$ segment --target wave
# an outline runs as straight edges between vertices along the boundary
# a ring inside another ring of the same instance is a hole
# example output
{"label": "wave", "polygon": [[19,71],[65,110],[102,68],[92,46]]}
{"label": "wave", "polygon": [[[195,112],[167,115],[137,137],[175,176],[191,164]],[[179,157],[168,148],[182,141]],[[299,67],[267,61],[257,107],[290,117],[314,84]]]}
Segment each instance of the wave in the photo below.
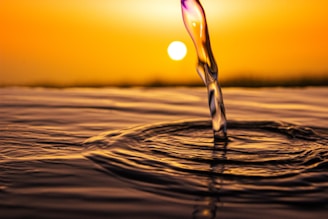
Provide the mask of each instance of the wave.
{"label": "wave", "polygon": [[[225,196],[240,197],[262,195],[267,203],[282,202],[282,197],[292,193],[299,198],[299,203],[308,202],[315,202],[319,205],[326,205],[327,198],[321,192],[320,184],[326,186],[326,180],[328,175],[322,176],[322,172],[328,166],[328,154],[326,150],[327,138],[317,133],[314,129],[298,126],[288,123],[269,121],[228,121],[229,141],[225,142],[216,142],[213,138],[210,121],[195,120],[193,121],[182,121],[167,123],[153,124],[120,131],[107,132],[89,139],[84,144],[86,148],[84,155],[98,166],[99,170],[109,175],[117,177],[137,189],[161,195],[187,200],[192,196],[207,197]],[[311,192],[319,195],[314,199],[309,201],[302,197],[302,193]],[[313,181],[317,183],[315,187],[305,181]],[[257,200],[252,197],[252,201]],[[292,205],[296,203],[288,202]]]}

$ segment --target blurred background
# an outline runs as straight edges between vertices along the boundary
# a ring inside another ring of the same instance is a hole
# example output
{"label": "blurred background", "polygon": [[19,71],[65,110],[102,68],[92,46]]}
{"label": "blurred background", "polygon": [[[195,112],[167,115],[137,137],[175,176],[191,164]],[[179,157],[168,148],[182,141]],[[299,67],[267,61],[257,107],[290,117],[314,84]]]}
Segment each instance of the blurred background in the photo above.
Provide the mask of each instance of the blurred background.
{"label": "blurred background", "polygon": [[[183,25],[179,0],[4,0],[0,0],[0,86],[15,85],[42,86],[104,86],[113,85],[118,86],[149,85],[201,85],[202,83],[195,69],[197,59],[192,42]],[[220,69],[220,80],[224,86],[312,85],[328,85],[328,1],[317,0],[202,0],[206,12],[213,51]],[[167,49],[172,41],[180,41],[186,44],[187,54],[182,60],[176,61],[169,57]]]}

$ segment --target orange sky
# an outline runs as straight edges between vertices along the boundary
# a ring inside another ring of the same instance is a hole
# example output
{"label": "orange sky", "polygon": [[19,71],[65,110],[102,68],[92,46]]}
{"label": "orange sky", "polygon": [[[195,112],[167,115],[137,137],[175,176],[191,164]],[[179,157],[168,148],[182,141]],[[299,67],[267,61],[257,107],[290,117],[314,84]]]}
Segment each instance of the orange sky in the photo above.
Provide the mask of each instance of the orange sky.
{"label": "orange sky", "polygon": [[[69,85],[81,83],[86,84],[113,84],[128,83],[143,84],[158,80],[165,82],[177,82],[200,81],[195,70],[196,56],[192,42],[183,25],[179,0],[0,0],[0,85],[45,83],[50,84]],[[252,75],[265,78],[292,77],[307,73],[318,75],[328,72],[328,1],[313,0],[203,0],[202,3],[206,11],[213,51],[220,69],[221,80],[242,75]],[[167,54],[167,46],[176,39],[186,43],[188,50],[186,58],[181,61],[172,61]]]}

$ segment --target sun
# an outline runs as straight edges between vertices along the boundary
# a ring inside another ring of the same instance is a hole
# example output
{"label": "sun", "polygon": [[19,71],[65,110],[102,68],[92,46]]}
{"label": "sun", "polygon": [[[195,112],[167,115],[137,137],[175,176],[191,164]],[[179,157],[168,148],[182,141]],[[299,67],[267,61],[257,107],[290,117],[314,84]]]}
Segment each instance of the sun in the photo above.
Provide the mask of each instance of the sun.
{"label": "sun", "polygon": [[183,42],[179,41],[174,41],[170,43],[167,50],[169,57],[173,60],[177,61],[181,60],[186,56],[187,52],[187,48],[185,44]]}

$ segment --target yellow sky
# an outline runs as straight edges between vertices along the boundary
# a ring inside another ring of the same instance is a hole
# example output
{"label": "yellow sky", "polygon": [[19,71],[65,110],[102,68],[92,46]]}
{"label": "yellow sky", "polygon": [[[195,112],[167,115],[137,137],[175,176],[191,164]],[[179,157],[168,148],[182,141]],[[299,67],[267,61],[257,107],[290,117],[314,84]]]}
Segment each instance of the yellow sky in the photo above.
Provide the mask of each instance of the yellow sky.
{"label": "yellow sky", "polygon": [[[0,0],[0,85],[13,84],[31,84],[42,83],[67,85],[80,83],[87,84],[143,84],[158,80],[169,83],[176,82],[200,81],[195,70],[196,56],[192,42],[183,25],[179,0]],[[328,72],[328,1],[317,0],[202,0],[207,16],[210,35],[214,54],[220,69],[221,80],[242,75],[252,75],[265,78],[291,77],[307,73],[318,75]],[[172,61],[167,54],[167,46],[176,39],[186,43],[188,50],[186,58],[181,61]]]}

